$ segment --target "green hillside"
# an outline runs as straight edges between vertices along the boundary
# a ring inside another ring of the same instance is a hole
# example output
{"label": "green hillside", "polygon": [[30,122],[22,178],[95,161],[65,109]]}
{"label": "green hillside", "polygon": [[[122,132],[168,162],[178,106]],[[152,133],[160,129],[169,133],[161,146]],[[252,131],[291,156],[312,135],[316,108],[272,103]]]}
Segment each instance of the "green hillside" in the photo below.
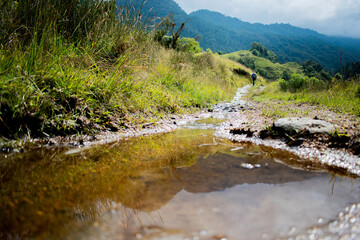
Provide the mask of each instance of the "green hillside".
{"label": "green hillside", "polygon": [[302,73],[302,69],[301,65],[295,62],[290,62],[283,64],[278,63],[274,63],[267,59],[253,55],[250,51],[245,50],[241,50],[233,53],[222,55],[226,58],[240,63],[247,67],[252,69],[257,73],[263,77],[269,80],[277,80],[280,78],[286,78],[286,76],[290,76],[294,73]]}

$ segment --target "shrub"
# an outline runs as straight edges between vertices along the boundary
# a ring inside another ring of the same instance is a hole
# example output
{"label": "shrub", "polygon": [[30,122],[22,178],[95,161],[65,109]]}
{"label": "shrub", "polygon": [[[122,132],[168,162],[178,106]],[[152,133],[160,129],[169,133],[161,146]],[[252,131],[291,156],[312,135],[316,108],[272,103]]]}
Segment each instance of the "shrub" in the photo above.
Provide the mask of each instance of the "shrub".
{"label": "shrub", "polygon": [[285,91],[296,92],[306,89],[310,91],[318,91],[323,89],[326,87],[326,83],[322,80],[320,80],[314,77],[311,77],[310,79],[306,76],[305,76],[298,74],[292,74],[291,79],[287,81],[283,79],[279,79],[279,86],[281,91]]}
{"label": "shrub", "polygon": [[343,81],[343,77],[340,73],[336,73],[334,77],[334,80],[339,81]]}
{"label": "shrub", "polygon": [[283,72],[282,79],[283,79],[287,81],[288,81],[292,78],[291,77],[288,71],[286,70],[284,71]]}
{"label": "shrub", "polygon": [[360,88],[359,86],[356,92],[356,97],[359,98],[360,98]]}
{"label": "shrub", "polygon": [[280,90],[283,91],[287,91],[288,89],[288,82],[286,80],[282,79],[281,79],[277,82],[279,82]]}
{"label": "shrub", "polygon": [[203,50],[200,46],[199,42],[192,38],[190,38],[184,37],[180,39],[179,38],[177,46],[178,44],[177,50],[193,53],[199,53],[203,51]]}
{"label": "shrub", "polygon": [[306,86],[308,78],[299,74],[293,74],[291,77],[290,81],[288,81],[288,88],[291,92],[295,92],[302,89]]}
{"label": "shrub", "polygon": [[309,80],[309,90],[315,91],[320,90],[325,88],[326,84],[323,80],[318,79],[314,77],[311,77]]}
{"label": "shrub", "polygon": [[234,73],[239,75],[241,76],[250,77],[250,73],[245,70],[241,68],[234,68],[233,71]]}

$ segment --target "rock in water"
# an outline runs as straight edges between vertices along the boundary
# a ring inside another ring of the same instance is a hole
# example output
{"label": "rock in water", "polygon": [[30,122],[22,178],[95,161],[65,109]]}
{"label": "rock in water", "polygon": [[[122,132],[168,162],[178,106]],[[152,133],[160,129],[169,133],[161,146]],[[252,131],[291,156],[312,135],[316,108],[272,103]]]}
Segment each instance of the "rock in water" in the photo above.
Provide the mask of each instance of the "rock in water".
{"label": "rock in water", "polygon": [[313,119],[309,118],[293,117],[291,118],[286,118],[278,119],[275,123],[274,121],[274,126],[276,129],[291,133],[291,134],[297,132],[301,130],[307,130],[311,133],[330,134],[334,132],[336,127],[332,124],[328,122],[321,120]]}

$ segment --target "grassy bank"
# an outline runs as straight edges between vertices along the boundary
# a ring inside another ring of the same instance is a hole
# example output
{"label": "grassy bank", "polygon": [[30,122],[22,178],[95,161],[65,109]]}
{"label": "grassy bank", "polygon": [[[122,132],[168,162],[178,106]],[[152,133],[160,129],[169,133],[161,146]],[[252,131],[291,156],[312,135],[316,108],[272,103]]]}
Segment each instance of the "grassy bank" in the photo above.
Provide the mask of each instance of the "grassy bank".
{"label": "grassy bank", "polygon": [[246,78],[234,73],[232,66],[210,53],[193,54],[166,49],[153,41],[153,36],[146,25],[139,22],[138,15],[124,9],[116,16],[116,6],[114,1],[73,1],[69,3],[58,0],[52,1],[48,0],[39,2],[27,1],[6,1],[1,5],[0,66],[0,134],[3,143],[10,139],[38,137],[44,137],[50,135],[85,134],[107,129],[116,130],[145,122],[154,121],[169,114],[177,114],[201,108],[205,108],[216,102],[229,99],[238,86],[246,82]]}
{"label": "grassy bank", "polygon": [[305,88],[295,92],[285,91],[281,90],[280,81],[269,83],[263,91],[256,93],[252,93],[249,97],[257,101],[268,101],[279,100],[290,103],[306,103],[324,106],[339,113],[346,113],[358,116],[360,116],[360,78],[349,81],[338,81],[334,79],[332,82],[321,88],[316,89],[312,88]]}

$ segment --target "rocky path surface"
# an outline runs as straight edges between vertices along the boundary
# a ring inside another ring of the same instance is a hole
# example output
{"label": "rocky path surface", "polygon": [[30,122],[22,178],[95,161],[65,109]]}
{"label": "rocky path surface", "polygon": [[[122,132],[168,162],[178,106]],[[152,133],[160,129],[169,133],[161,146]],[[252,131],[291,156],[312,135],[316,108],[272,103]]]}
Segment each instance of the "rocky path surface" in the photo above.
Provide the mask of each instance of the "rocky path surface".
{"label": "rocky path surface", "polygon": [[[292,139],[291,136],[282,135],[278,139],[262,137],[263,130],[272,127],[277,120],[277,117],[267,115],[265,112],[272,109],[287,108],[282,111],[288,115],[285,117],[306,117],[306,121],[314,119],[313,123],[322,122],[327,123],[332,126],[341,133],[346,133],[346,135],[339,135],[339,141],[346,136],[356,135],[359,128],[357,117],[336,113],[319,107],[303,104],[293,105],[295,104],[284,105],[281,103],[273,102],[271,106],[267,103],[256,102],[249,100],[245,101],[244,98],[252,86],[246,86],[238,90],[234,100],[230,103],[224,104],[220,104],[214,107],[213,117],[222,117],[228,119],[216,132],[216,136],[228,138],[234,141],[247,141],[272,147],[279,148],[295,153],[301,157],[317,163],[323,164],[330,168],[338,168],[349,173],[360,176],[360,157],[356,155],[346,146],[351,143],[336,143],[332,142],[333,138],[328,134],[310,134],[298,144],[289,144],[289,142],[284,140]],[[291,118],[295,126],[297,123]],[[311,129],[309,124],[309,131]]]}
{"label": "rocky path surface", "polygon": [[[103,144],[133,137],[170,132],[175,130],[194,120],[206,118],[219,118],[227,120],[216,131],[216,135],[220,137],[228,138],[234,141],[246,141],[282,149],[295,153],[301,157],[309,159],[314,162],[324,164],[330,167],[341,168],[343,171],[360,176],[360,168],[359,147],[357,155],[347,149],[347,142],[341,146],[342,143],[332,144],[328,136],[322,135],[306,139],[299,144],[290,144],[282,139],[264,139],[261,135],[262,131],[272,126],[277,119],[284,117],[306,117],[310,119],[322,120],[333,124],[336,130],[341,133],[346,133],[346,136],[360,136],[360,122],[358,117],[334,112],[327,109],[306,104],[299,104],[279,102],[257,102],[249,99],[245,99],[245,95],[253,90],[251,84],[239,89],[231,102],[218,104],[208,111],[196,114],[180,116],[174,116],[170,118],[162,120],[156,123],[143,124],[142,126],[130,127],[118,132],[105,131],[95,136],[80,136],[58,137],[46,139],[32,139],[33,145],[41,147],[45,145],[54,146],[69,145],[81,148],[99,144]],[[69,151],[77,151],[77,149],[73,149]],[[359,140],[356,145],[360,146]]]}
{"label": "rocky path surface", "polygon": [[[331,111],[320,107],[303,104],[285,104],[282,102],[256,102],[245,98],[246,94],[252,91],[252,86],[248,85],[239,89],[231,102],[218,104],[207,111],[192,115],[176,116],[154,123],[145,124],[141,127],[131,127],[122,131],[116,132],[103,132],[95,136],[74,137],[62,138],[57,139],[53,138],[46,140],[48,145],[66,144],[81,147],[103,144],[133,137],[170,132],[187,124],[188,122],[206,118],[218,118],[226,120],[216,131],[216,135],[220,137],[228,138],[234,141],[246,141],[264,145],[289,151],[317,163],[326,165],[330,167],[341,168],[343,172],[347,172],[360,176],[360,157],[353,154],[345,148],[333,148],[329,147],[329,142],[326,136],[321,135],[303,142],[298,146],[292,146],[280,139],[263,139],[259,136],[263,130],[271,127],[276,120],[283,117],[304,117],[326,121],[334,125],[339,132],[345,132],[349,135],[356,135],[360,128],[359,121],[356,117],[337,113]],[[278,109],[278,111],[287,114],[276,116],[267,113],[274,109]],[[40,144],[44,144],[44,140],[40,140]],[[70,151],[77,151],[77,149],[73,149]]]}
{"label": "rocky path surface", "polygon": [[[302,104],[291,104],[285,105],[279,102],[267,103],[254,102],[250,100],[244,101],[244,97],[250,90],[251,86],[245,86],[243,89],[239,89],[233,101],[229,104],[220,104],[214,107],[214,117],[222,117],[227,119],[216,132],[215,136],[228,138],[234,141],[242,142],[244,141],[286,150],[294,153],[303,158],[320,164],[327,168],[342,169],[345,173],[360,176],[360,157],[355,155],[350,151],[344,148],[330,148],[329,144],[325,144],[324,140],[320,139],[322,135],[318,136],[314,139],[302,142],[300,146],[291,147],[280,139],[263,139],[260,137],[261,133],[266,127],[271,127],[276,119],[276,117],[267,115],[266,112],[270,109],[279,109],[284,108],[282,112],[291,112],[290,117],[308,117],[308,119],[321,119],[331,124],[341,132],[345,132],[350,135],[356,135],[359,128],[359,122],[356,117],[337,113],[319,107]],[[286,239],[306,240],[315,239],[360,239],[360,203],[347,207],[344,211],[339,213],[338,218],[328,222],[322,222],[320,218],[318,225],[314,226],[304,233],[297,235],[287,237]],[[327,139],[326,135],[322,138]]]}

